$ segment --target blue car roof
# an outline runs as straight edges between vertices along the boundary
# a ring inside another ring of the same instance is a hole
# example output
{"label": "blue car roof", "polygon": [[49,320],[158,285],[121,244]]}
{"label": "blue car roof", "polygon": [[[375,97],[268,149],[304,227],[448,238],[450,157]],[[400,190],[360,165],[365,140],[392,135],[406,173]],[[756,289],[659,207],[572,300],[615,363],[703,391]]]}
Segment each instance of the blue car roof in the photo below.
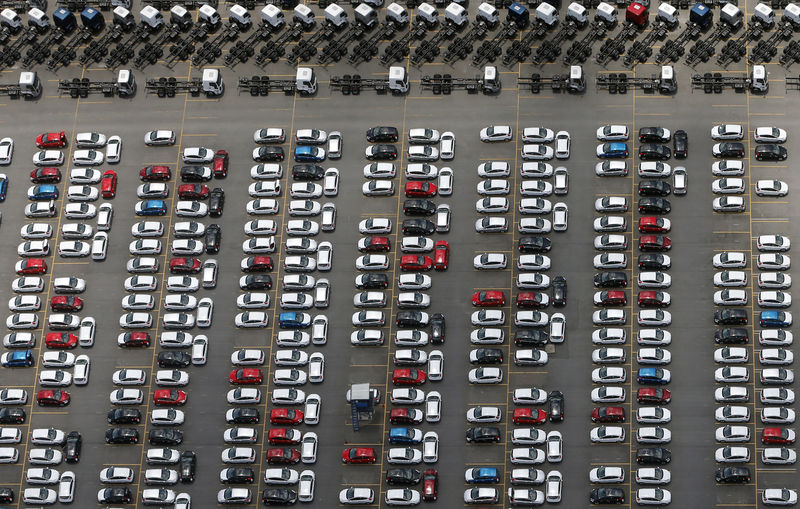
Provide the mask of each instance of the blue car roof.
{"label": "blue car roof", "polygon": [[498,469],[491,467],[483,467],[478,469],[476,477],[492,477],[490,478],[498,477]]}
{"label": "blue car roof", "polygon": [[145,207],[150,208],[161,208],[165,207],[165,202],[161,200],[147,200],[145,204]]}
{"label": "blue car roof", "polygon": [[777,311],[771,310],[773,311],[761,311],[760,318],[763,319],[779,319],[779,312]]}
{"label": "blue car roof", "polygon": [[656,377],[657,375],[657,368],[651,367],[647,368],[640,368],[638,372],[639,376],[643,376]]}
{"label": "blue car roof", "polygon": [[31,350],[26,350],[22,351],[16,351],[12,352],[11,359],[25,359],[31,356],[32,356]]}
{"label": "blue car roof", "polygon": [[295,148],[295,153],[298,154],[312,154],[313,152],[313,148],[315,147],[307,146],[299,146]]}
{"label": "blue car roof", "polygon": [[52,192],[56,191],[56,186],[52,184],[42,184],[38,186],[38,191],[41,192]]}
{"label": "blue car roof", "polygon": [[299,321],[301,317],[301,314],[297,312],[282,312],[279,316],[279,320],[284,321],[294,320]]}
{"label": "blue car roof", "polygon": [[410,435],[411,434],[409,428],[403,427],[394,427],[390,429],[390,437],[405,437]]}
{"label": "blue car roof", "polygon": [[618,150],[621,151],[627,150],[627,146],[626,143],[620,142],[613,142],[609,144],[609,150],[616,151]]}

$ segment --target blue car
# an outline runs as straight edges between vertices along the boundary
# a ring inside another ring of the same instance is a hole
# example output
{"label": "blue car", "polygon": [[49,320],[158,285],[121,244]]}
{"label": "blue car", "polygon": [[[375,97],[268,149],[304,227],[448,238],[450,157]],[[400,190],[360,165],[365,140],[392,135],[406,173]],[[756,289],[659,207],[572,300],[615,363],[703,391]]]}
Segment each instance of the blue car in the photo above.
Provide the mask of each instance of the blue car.
{"label": "blue car", "polygon": [[421,430],[415,428],[399,427],[391,427],[389,435],[389,444],[400,444],[404,445],[417,444],[421,443],[423,436]]}
{"label": "blue car", "polygon": [[627,144],[619,142],[612,142],[610,143],[605,143],[597,145],[596,154],[598,158],[623,158],[628,157],[629,153]]}
{"label": "blue car", "polygon": [[166,215],[167,211],[165,202],[161,200],[144,200],[138,202],[135,207],[135,214],[138,216],[161,216]]}
{"label": "blue car", "polygon": [[[58,189],[55,185],[49,184],[31,186],[28,191],[28,197],[30,200],[41,201],[46,201],[58,199],[59,195]],[[4,190],[4,196],[5,194],[5,188]]]}
{"label": "blue car", "polygon": [[23,351],[22,350],[18,351],[8,352],[2,355],[0,362],[3,367],[29,367],[33,366],[34,362],[32,351],[28,349]]}
{"label": "blue car", "polygon": [[473,484],[493,483],[500,483],[498,469],[493,467],[475,467],[465,470],[465,482]]}
{"label": "blue car", "polygon": [[787,327],[791,326],[793,321],[791,313],[782,311],[761,311],[759,319],[760,326],[765,327],[777,328],[782,327]]}
{"label": "blue car", "polygon": [[649,367],[651,368],[642,368],[638,370],[637,381],[639,384],[646,385],[661,385],[668,384],[671,380],[671,374],[669,370],[661,368]]}
{"label": "blue car", "polygon": [[282,328],[305,328],[310,326],[312,321],[311,315],[299,312],[282,312],[279,316],[279,326]]}
{"label": "blue car", "polygon": [[0,201],[4,201],[6,197],[8,185],[8,179],[6,175],[4,174],[0,174]]}
{"label": "blue car", "polygon": [[320,162],[324,161],[326,157],[325,150],[319,147],[313,146],[299,146],[295,148],[294,159],[297,162]]}

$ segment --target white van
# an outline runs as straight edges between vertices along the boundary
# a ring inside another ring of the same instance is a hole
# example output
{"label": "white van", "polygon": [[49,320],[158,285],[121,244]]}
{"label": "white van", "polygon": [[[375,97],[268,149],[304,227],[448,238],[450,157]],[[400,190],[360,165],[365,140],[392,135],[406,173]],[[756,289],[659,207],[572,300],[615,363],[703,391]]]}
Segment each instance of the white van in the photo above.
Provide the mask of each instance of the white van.
{"label": "white van", "polygon": [[84,385],[88,384],[88,381],[90,369],[90,359],[88,355],[79,355],[75,361],[73,375],[73,383],[76,385]]}
{"label": "white van", "polygon": [[91,254],[93,260],[101,261],[106,259],[107,254],[108,242],[108,234],[102,231],[96,233],[93,239],[92,246]]}
{"label": "white van", "polygon": [[92,317],[85,317],[80,321],[79,338],[79,343],[81,347],[92,347],[94,343],[96,328],[96,320]]}
{"label": "white van", "polygon": [[323,309],[329,307],[330,289],[330,284],[328,279],[324,278],[320,278],[316,283],[315,287],[314,298],[314,304],[316,308]]}
{"label": "white van", "polygon": [[17,449],[12,447],[0,447],[0,463],[17,463],[19,458],[19,453]]}
{"label": "white van", "polygon": [[297,495],[300,502],[312,502],[314,498],[315,474],[313,470],[305,470],[300,473]]}
{"label": "white van", "polygon": [[558,471],[552,471],[547,474],[546,481],[546,488],[545,493],[547,502],[552,503],[558,503],[561,501],[562,483],[562,474]]}
{"label": "white van", "polygon": [[208,259],[203,263],[202,268],[202,288],[215,288],[217,283],[217,279],[218,265],[216,259]]}
{"label": "white van", "polygon": [[562,449],[563,443],[561,433],[557,431],[550,431],[547,435],[546,447],[547,461],[551,463],[557,463],[562,461]]}
{"label": "white van", "polygon": [[197,335],[192,342],[192,348],[191,352],[192,362],[193,365],[205,365],[207,361],[208,339],[205,335]]}
{"label": "white van", "polygon": [[197,310],[197,314],[196,323],[198,327],[205,328],[210,327],[212,319],[214,305],[212,299],[206,297],[201,299],[200,299]]}
{"label": "white van", "polygon": [[72,503],[74,498],[75,482],[75,474],[71,471],[65,471],[61,473],[58,488],[58,501],[61,503]]}
{"label": "white van", "polygon": [[312,343],[316,345],[323,345],[327,343],[328,320],[325,315],[318,315],[314,317],[312,325]]}

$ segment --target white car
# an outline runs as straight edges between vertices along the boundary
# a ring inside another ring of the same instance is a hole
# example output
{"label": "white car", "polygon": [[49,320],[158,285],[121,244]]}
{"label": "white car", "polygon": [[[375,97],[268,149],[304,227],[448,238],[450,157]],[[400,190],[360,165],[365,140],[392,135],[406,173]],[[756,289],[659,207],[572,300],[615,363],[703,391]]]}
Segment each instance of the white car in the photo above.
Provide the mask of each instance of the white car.
{"label": "white car", "polygon": [[627,176],[628,172],[627,162],[618,160],[608,160],[597,163],[595,166],[595,174],[600,177]]}
{"label": "white car", "polygon": [[712,182],[712,192],[716,194],[743,194],[745,191],[744,179],[737,177],[726,177],[724,178],[717,179]]}
{"label": "white car", "polygon": [[358,270],[374,271],[375,270],[386,270],[389,266],[389,259],[387,255],[373,254],[363,255],[357,258],[355,265]]}
{"label": "white car", "polygon": [[598,426],[600,427],[595,427],[590,430],[590,441],[596,443],[608,443],[623,442],[625,439],[625,430],[620,426]]}
{"label": "white car", "polygon": [[662,407],[640,407],[637,411],[637,415],[636,419],[639,424],[660,424],[669,423],[671,420],[671,411]]}
{"label": "white car", "polygon": [[431,162],[439,160],[439,153],[437,148],[426,145],[410,145],[407,150],[407,161],[422,161]]}
{"label": "white car", "polygon": [[554,155],[554,149],[550,146],[539,144],[524,144],[520,153],[522,159],[528,161],[534,161],[551,160]]}
{"label": "white car", "polygon": [[507,266],[507,256],[502,253],[484,253],[475,256],[473,262],[474,268],[480,270],[494,270],[505,269]]}
{"label": "white car", "polygon": [[[19,256],[26,257],[48,256],[50,251],[49,242],[46,238],[41,240],[31,240],[23,242],[18,245],[17,252]],[[67,241],[71,243],[75,241]]]}
{"label": "white car", "polygon": [[545,443],[546,439],[546,433],[540,429],[532,428],[514,428],[512,432],[512,444],[517,445],[541,445]]}
{"label": "white car", "polygon": [[313,199],[320,198],[323,194],[324,189],[321,185],[310,182],[295,182],[290,187],[290,196],[294,199],[304,199],[308,198]]}
{"label": "white car", "polygon": [[760,307],[779,308],[785,308],[790,306],[792,301],[791,295],[788,293],[780,291],[763,291],[758,293],[758,303]]}
{"label": "white car", "polygon": [[793,334],[789,331],[778,329],[769,329],[760,331],[759,338],[759,344],[767,346],[790,346],[793,342]]}
{"label": "white car", "polygon": [[19,277],[12,282],[12,291],[19,293],[38,293],[43,291],[44,283],[42,278],[36,277]]}
{"label": "white car", "polygon": [[621,325],[625,324],[627,320],[625,311],[621,309],[601,309],[593,312],[592,317],[593,324],[598,325]]}
{"label": "white car", "polygon": [[570,134],[566,131],[562,130],[555,134],[555,155],[557,159],[568,159],[570,155],[570,151],[571,139]]}
{"label": "white car", "polygon": [[240,328],[260,328],[267,327],[268,323],[268,316],[265,312],[259,311],[248,311],[246,312],[238,313],[235,317],[235,325]]}
{"label": "white car", "polygon": [[784,129],[768,126],[756,127],[753,133],[755,141],[761,143],[784,143],[787,139],[787,133]]}
{"label": "white car", "polygon": [[592,390],[590,396],[593,403],[605,403],[624,402],[626,396],[625,389],[621,387],[611,386],[602,386],[604,387],[599,387]]}
{"label": "white car", "polygon": [[595,200],[594,209],[598,212],[627,212],[629,207],[627,198],[618,196],[606,196]]}
{"label": "white car", "polygon": [[369,218],[361,221],[358,225],[359,233],[364,234],[376,234],[391,233],[392,229],[392,223],[390,219],[386,218]]}
{"label": "white car", "polygon": [[31,313],[16,313],[9,316],[6,321],[7,329],[14,330],[37,329],[39,325],[38,315]]}
{"label": "white car", "polygon": [[259,389],[243,387],[229,390],[226,397],[228,403],[233,404],[256,404],[260,402],[261,398],[261,393]]}
{"label": "white car", "polygon": [[781,348],[770,348],[764,349],[759,353],[759,360],[762,365],[790,365],[793,361],[793,353],[789,350]]}
{"label": "white car", "polygon": [[662,427],[655,426],[653,427],[641,427],[636,430],[636,439],[639,444],[663,444],[671,442],[671,434],[670,430]]}
{"label": "white car", "polygon": [[621,216],[607,216],[596,217],[593,222],[593,229],[597,232],[624,232],[627,228],[627,223],[625,218]]}
{"label": "white car", "polygon": [[454,154],[456,142],[454,133],[450,131],[447,131],[441,134],[439,150],[440,154],[440,158],[443,160],[451,160],[454,158]]}
{"label": "white car", "polygon": [[725,443],[748,442],[750,439],[750,430],[748,426],[725,425],[716,429],[715,436],[716,441]]}
{"label": "white car", "polygon": [[770,505],[791,506],[796,505],[798,497],[797,495],[797,491],[793,489],[783,488],[769,488],[762,491],[761,500],[764,505]]}
{"label": "white car", "polygon": [[742,287],[747,286],[748,277],[746,271],[725,271],[715,272],[713,280],[715,286],[724,287]]}
{"label": "white car", "polygon": [[508,195],[510,191],[510,184],[508,180],[500,179],[486,179],[479,182],[476,187],[478,194],[486,196]]}
{"label": "white car", "polygon": [[77,148],[100,148],[106,145],[107,139],[105,135],[95,132],[80,132],[75,135],[75,143]]}
{"label": "white car", "polygon": [[513,133],[512,127],[508,125],[494,125],[481,129],[479,134],[481,142],[491,142],[508,141],[512,139]]}
{"label": "white car", "polygon": [[779,197],[786,196],[789,191],[789,186],[786,182],[779,180],[768,179],[766,180],[757,180],[755,192],[757,196],[774,196]]}
{"label": "white car", "polygon": [[134,224],[131,228],[131,235],[138,238],[161,237],[164,231],[163,223],[156,221],[142,221]]}
{"label": "white car", "polygon": [[35,153],[32,158],[33,164],[37,166],[61,166],[64,162],[64,155],[62,151],[58,150],[42,150]]}
{"label": "white car", "polygon": [[589,473],[589,481],[592,483],[606,484],[613,483],[623,483],[625,479],[625,472],[623,468],[614,466],[599,466],[591,469]]}
{"label": "white car", "polygon": [[103,173],[96,169],[90,168],[73,168],[70,172],[70,183],[76,185],[82,185],[86,184],[91,185],[99,183]]}
{"label": "white car", "polygon": [[181,200],[176,203],[175,208],[175,212],[178,217],[205,217],[208,213],[208,206],[204,203],[198,201],[186,200]]}
{"label": "white car", "polygon": [[637,278],[637,284],[639,288],[669,288],[671,285],[671,276],[663,272],[657,271],[655,272],[640,272]]}
{"label": "white car", "polygon": [[548,128],[542,127],[525,127],[521,133],[521,139],[523,143],[549,143],[553,141],[555,137],[554,131]]}
{"label": "white car", "polygon": [[741,212],[746,210],[746,206],[745,199],[740,196],[726,196],[718,198],[714,198],[712,202],[712,207],[715,212]]}
{"label": "white car", "polygon": [[4,138],[0,139],[0,165],[7,165],[11,164],[13,153],[14,147],[14,143],[13,139],[9,137]]}
{"label": "white car", "polygon": [[735,289],[727,289],[723,290],[719,290],[714,293],[713,299],[715,305],[729,306],[740,305],[746,305],[748,300],[747,293],[745,290]]}
{"label": "white car", "polygon": [[[70,203],[65,206],[64,211],[65,217],[68,219],[89,219],[94,218],[97,214],[97,209],[94,205],[86,203]],[[100,226],[100,221],[98,221],[98,229],[103,230]]]}
{"label": "white car", "polygon": [[626,372],[624,368],[618,367],[601,367],[593,370],[591,374],[592,382],[597,383],[624,383],[626,380]]}
{"label": "white car", "polygon": [[723,347],[715,350],[714,357],[715,362],[723,364],[742,364],[748,362],[748,354],[747,349],[740,347]]}
{"label": "white car", "polygon": [[394,183],[390,180],[373,180],[365,182],[362,186],[362,193],[366,196],[390,196],[394,195]]}
{"label": "white car", "polygon": [[175,144],[176,140],[175,132],[171,130],[153,130],[145,133],[144,138],[144,142],[146,146],[170,146]]}
{"label": "white car", "polygon": [[[477,233],[500,233],[508,231],[508,220],[504,217],[490,216],[492,217],[486,217],[476,220],[475,225],[475,229]],[[525,218],[537,221],[547,221],[540,218]]]}
{"label": "white car", "polygon": [[372,504],[375,499],[374,491],[370,488],[365,488],[352,487],[341,490],[339,493],[339,504],[352,505]]}
{"label": "white car", "polygon": [[279,180],[260,180],[249,185],[248,190],[248,195],[256,198],[281,196],[281,185]]}
{"label": "white car", "polygon": [[[23,239],[31,240],[40,239],[48,239],[52,237],[53,227],[46,223],[28,223],[21,228],[20,235]],[[67,226],[66,223],[62,229]]]}
{"label": "white car", "polygon": [[781,447],[773,447],[771,448],[764,448],[762,451],[762,462],[765,464],[769,464],[790,465],[796,463],[796,452],[792,449]]}
{"label": "white car", "polygon": [[41,300],[38,296],[32,295],[21,295],[16,297],[12,297],[9,301],[8,306],[10,311],[22,312],[29,311],[33,312],[41,310]]}
{"label": "white car", "polygon": [[279,204],[277,200],[273,199],[258,199],[250,200],[246,205],[246,211],[248,215],[273,215],[278,213]]}
{"label": "white car", "polygon": [[212,162],[214,155],[214,151],[204,147],[187,147],[183,149],[182,158],[183,163],[190,164],[204,164]]}
{"label": "white car", "polygon": [[525,180],[520,183],[519,189],[521,196],[532,196],[536,197],[545,196],[550,196],[553,192],[553,185],[548,182],[541,180]]}
{"label": "white car", "polygon": [[728,251],[715,254],[712,260],[713,266],[716,268],[745,268],[747,261],[746,254],[742,252],[732,252]]}
{"label": "white car", "polygon": [[105,157],[106,162],[111,163],[119,163],[121,156],[122,144],[122,140],[120,136],[115,135],[108,138]]}
{"label": "white car", "polygon": [[640,177],[647,178],[662,178],[669,177],[672,173],[672,169],[669,164],[659,161],[649,161],[645,162],[641,162],[638,167],[637,172]]}
{"label": "white car", "polygon": [[398,283],[398,288],[402,290],[423,290],[431,288],[432,281],[431,277],[427,275],[418,273],[404,273],[399,276],[397,281]]}
{"label": "white car", "polygon": [[721,161],[717,161],[712,164],[712,174],[715,176],[739,176],[744,175],[744,162],[740,160],[723,160]]}
{"label": "white car", "polygon": [[503,373],[500,368],[492,367],[480,367],[469,370],[468,379],[471,384],[495,384],[502,383],[503,379]]}
{"label": "white car", "polygon": [[629,131],[627,126],[623,125],[606,125],[597,129],[596,136],[599,141],[627,141],[629,138]]}
{"label": "white car", "polygon": [[388,179],[396,177],[396,168],[393,163],[385,162],[374,162],[364,166],[363,171],[363,177],[370,179]]}
{"label": "white car", "polygon": [[636,490],[636,500],[638,505],[667,505],[671,503],[671,494],[669,490],[658,488],[644,488]]}
{"label": "white car", "polygon": [[72,157],[72,164],[76,165],[95,166],[103,164],[104,160],[104,156],[103,152],[96,150],[74,150]]}
{"label": "white car", "polygon": [[387,453],[387,462],[390,464],[417,464],[422,462],[422,453],[420,450],[408,447],[403,448],[390,448]]}
{"label": "white car", "polygon": [[502,412],[499,407],[486,406],[472,407],[467,411],[466,416],[467,422],[472,423],[496,423],[501,421],[502,416]]}
{"label": "white car", "polygon": [[505,315],[503,311],[495,309],[481,309],[483,310],[476,311],[471,314],[471,324],[477,326],[500,325],[505,325]]}
{"label": "white car", "polygon": [[784,388],[767,387],[767,388],[762,389],[760,399],[763,405],[789,405],[795,402],[795,394],[793,390]]}
{"label": "white car", "polygon": [[791,265],[791,261],[790,256],[776,253],[768,253],[764,254],[760,254],[757,259],[757,265],[760,270],[788,270]]}
{"label": "white car", "polygon": [[718,448],[715,452],[715,460],[720,463],[747,463],[750,459],[750,453],[748,447],[730,446]]}
{"label": "white car", "polygon": [[749,372],[746,367],[738,366],[728,366],[715,369],[715,381],[722,383],[745,383],[749,381]]}
{"label": "white car", "polygon": [[760,235],[756,242],[758,250],[766,252],[773,251],[781,252],[790,250],[791,242],[789,238],[783,235]]}
{"label": "white car", "polygon": [[129,484],[133,482],[134,476],[133,468],[112,466],[111,467],[107,467],[100,471],[99,478],[100,476],[100,482],[106,484]]}
{"label": "white car", "polygon": [[640,468],[636,470],[635,479],[638,484],[650,484],[657,485],[668,484],[671,480],[671,471],[658,467],[653,468]]}
{"label": "white car", "polygon": [[[523,217],[518,220],[518,230],[520,233],[531,234],[536,234],[549,233],[552,228],[552,224],[550,220],[539,217]],[[484,218],[483,221],[491,220],[497,218]],[[506,218],[499,218],[504,220]]]}
{"label": "white car", "polygon": [[[434,180],[438,175],[438,168],[433,165],[425,163],[410,163],[406,168],[404,173],[407,179],[414,180]],[[425,149],[430,147],[414,147],[420,149]]]}
{"label": "white car", "polygon": [[532,447],[516,447],[511,450],[510,460],[512,464],[521,464],[538,465],[544,463],[546,456],[544,452],[540,449]]}
{"label": "white car", "polygon": [[742,140],[744,136],[744,129],[742,125],[738,124],[722,124],[714,126],[711,130],[711,137],[715,140]]}
{"label": "white car", "polygon": [[159,199],[166,198],[169,194],[169,188],[165,182],[149,182],[148,183],[142,184],[137,187],[137,197],[145,199],[152,199],[150,198]]}

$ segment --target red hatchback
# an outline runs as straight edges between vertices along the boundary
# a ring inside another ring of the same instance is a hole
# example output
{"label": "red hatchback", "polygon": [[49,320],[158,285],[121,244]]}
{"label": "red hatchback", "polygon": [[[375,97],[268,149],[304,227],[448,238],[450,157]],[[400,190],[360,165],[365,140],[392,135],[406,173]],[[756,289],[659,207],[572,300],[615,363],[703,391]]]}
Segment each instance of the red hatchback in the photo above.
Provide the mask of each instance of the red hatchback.
{"label": "red hatchback", "polygon": [[609,290],[607,291],[596,292],[600,295],[596,296],[595,304],[602,306],[623,306],[627,304],[627,297],[625,291],[615,290]]}
{"label": "red hatchback", "polygon": [[423,370],[412,368],[402,368],[393,370],[392,379],[393,384],[398,385],[414,386],[424,384],[426,381],[426,374]]}
{"label": "red hatchback", "polygon": [[223,150],[217,150],[214,155],[213,166],[213,171],[214,177],[219,178],[223,178],[227,176],[228,171],[228,167],[229,157],[227,151]]}
{"label": "red hatchback", "polygon": [[641,251],[656,252],[662,252],[671,249],[671,240],[667,237],[659,235],[642,235],[639,240],[639,248]]}
{"label": "red hatchback", "polygon": [[617,406],[606,406],[604,407],[596,407],[592,410],[591,417],[591,422],[612,423],[618,423],[625,422],[625,412],[623,407]]}
{"label": "red hatchback", "polygon": [[36,397],[38,405],[43,406],[55,406],[62,407],[68,405],[70,402],[70,395],[68,392],[60,390],[41,390],[37,392],[37,397]]}
{"label": "red hatchback", "polygon": [[546,308],[548,304],[548,297],[544,294],[540,292],[520,292],[517,296],[516,303],[518,307],[523,308],[531,309]]}
{"label": "red hatchback", "polygon": [[390,424],[418,424],[422,422],[421,416],[416,409],[398,408],[393,408],[390,412]]}
{"label": "red hatchback", "polygon": [[52,311],[67,312],[71,312],[80,311],[83,307],[83,301],[79,297],[73,296],[53,296],[50,301],[50,306]]}
{"label": "red hatchback", "polygon": [[433,267],[433,261],[430,257],[422,255],[402,255],[400,263],[401,269],[407,271],[430,271]]}
{"label": "red hatchback", "polygon": [[297,430],[285,428],[273,428],[269,430],[268,439],[270,445],[295,445],[301,443],[301,433]]}
{"label": "red hatchback", "polygon": [[199,259],[193,258],[185,258],[181,257],[171,259],[169,263],[170,272],[182,274],[185,273],[193,273],[191,274],[199,273],[202,267],[202,263]]}
{"label": "red hatchback", "polygon": [[103,174],[101,182],[101,190],[103,198],[114,198],[116,193],[117,183],[117,175],[115,171],[111,170],[106,170]]}
{"label": "red hatchback", "polygon": [[664,307],[670,305],[670,299],[666,293],[659,291],[641,291],[638,296],[638,305],[641,307]]}
{"label": "red hatchback", "polygon": [[46,334],[45,339],[45,343],[48,348],[61,349],[71,349],[76,347],[78,343],[78,338],[73,334],[65,332],[51,332]]}
{"label": "red hatchback", "polygon": [[37,258],[31,258],[22,260],[17,263],[15,268],[18,275],[39,275],[47,272],[47,265],[44,259]]}
{"label": "red hatchback", "polygon": [[174,389],[160,389],[153,392],[153,401],[155,405],[172,406],[181,406],[185,404],[187,400],[187,395],[185,391]]}
{"label": "red hatchback", "polygon": [[473,293],[472,297],[472,302],[473,306],[484,307],[500,307],[504,306],[506,301],[504,292],[500,291],[481,291]]}
{"label": "red hatchback", "polygon": [[423,474],[423,500],[428,501],[436,501],[438,497],[438,472],[434,469],[426,469]]}
{"label": "red hatchback", "polygon": [[303,423],[304,415],[301,410],[282,408],[273,408],[270,412],[270,423],[276,425],[297,425]]}
{"label": "red hatchback", "polygon": [[233,384],[244,385],[254,385],[261,384],[263,380],[263,375],[261,369],[255,368],[243,368],[241,369],[235,369],[230,372],[229,377],[229,382]]}
{"label": "red hatchback", "polygon": [[376,452],[374,448],[368,447],[354,447],[345,449],[342,453],[342,462],[346,464],[372,464],[376,462]]}
{"label": "red hatchback", "polygon": [[128,347],[149,347],[151,342],[151,338],[148,332],[129,332],[127,333],[123,333],[118,341],[118,346],[127,348]]}
{"label": "red hatchback", "polygon": [[388,252],[391,248],[391,243],[388,237],[378,236],[372,236],[370,237],[365,237],[363,243],[359,243],[359,251],[364,252]]}
{"label": "red hatchback", "polygon": [[762,432],[762,443],[767,444],[780,444],[787,445],[794,444],[795,440],[795,433],[792,429],[773,427],[765,427]]}
{"label": "red hatchback", "polygon": [[244,272],[267,272],[273,270],[273,261],[271,257],[267,256],[251,256],[244,259],[241,265],[241,270]]}
{"label": "red hatchback", "polygon": [[30,172],[30,178],[33,183],[57,183],[61,181],[61,173],[59,168],[53,167],[44,167],[35,169]]}
{"label": "red hatchback", "polygon": [[178,188],[178,195],[180,199],[204,199],[209,196],[210,190],[205,184],[181,184]]}
{"label": "red hatchback", "polygon": [[151,165],[143,168],[140,172],[140,179],[144,181],[168,181],[171,177],[171,172],[169,166]]}
{"label": "red hatchback", "polygon": [[671,227],[670,221],[666,219],[654,216],[644,216],[639,219],[638,228],[639,232],[644,233],[665,233],[669,231]]}
{"label": "red hatchback", "polygon": [[671,394],[669,390],[660,388],[640,388],[637,392],[637,401],[641,404],[665,404],[671,402]]}
{"label": "red hatchback", "polygon": [[545,422],[547,418],[547,413],[541,409],[527,408],[515,408],[513,414],[513,424],[541,424]]}
{"label": "red hatchback", "polygon": [[405,184],[405,193],[406,197],[434,197],[437,193],[437,187],[434,183],[415,181],[410,181]]}
{"label": "red hatchback", "polygon": [[43,149],[54,149],[66,147],[68,142],[65,131],[55,132],[44,133],[38,136],[35,141],[38,148]]}
{"label": "red hatchback", "polygon": [[447,270],[449,261],[449,244],[445,240],[440,240],[435,243],[434,252],[434,268],[440,271]]}
{"label": "red hatchback", "polygon": [[300,453],[296,449],[288,448],[269,448],[266,454],[267,463],[271,465],[282,464],[295,464],[299,462],[300,458]]}

